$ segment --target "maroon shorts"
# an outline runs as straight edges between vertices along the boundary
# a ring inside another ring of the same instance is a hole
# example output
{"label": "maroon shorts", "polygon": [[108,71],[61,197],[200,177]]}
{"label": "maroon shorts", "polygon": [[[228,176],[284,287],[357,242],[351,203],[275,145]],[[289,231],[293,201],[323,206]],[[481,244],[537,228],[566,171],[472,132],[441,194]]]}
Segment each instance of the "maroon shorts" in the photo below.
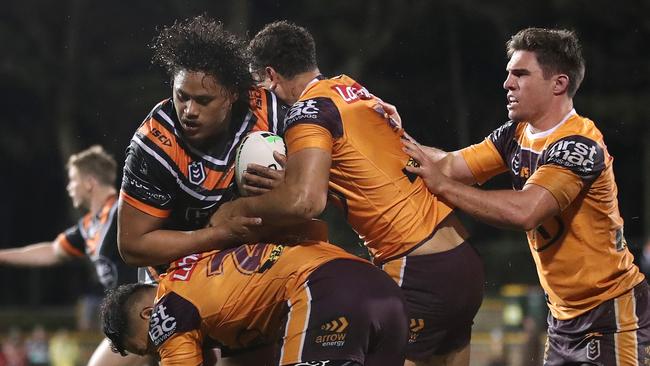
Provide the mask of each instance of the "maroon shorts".
{"label": "maroon shorts", "polygon": [[617,298],[606,301],[590,311],[570,320],[558,320],[548,314],[548,337],[545,351],[544,366],[551,366],[573,364],[581,364],[608,366],[613,365],[619,366],[630,365],[650,365],[650,286],[644,281]]}
{"label": "maroon shorts", "polygon": [[402,289],[406,299],[410,325],[409,343],[407,347],[407,359],[412,360],[426,360],[435,355],[443,355],[466,346],[470,342],[473,320],[482,302],[484,290],[484,270],[482,262],[476,251],[469,243],[465,242],[449,251],[426,255],[401,257],[383,264],[382,269],[387,272]]}
{"label": "maroon shorts", "polygon": [[405,351],[408,335],[408,322],[402,293],[391,278],[370,263],[343,259],[339,259],[324,264],[308,276],[308,280],[298,289],[289,290],[290,300],[278,357],[279,361],[276,365],[287,365],[311,361],[340,360],[354,361],[367,366],[402,366],[405,358]]}

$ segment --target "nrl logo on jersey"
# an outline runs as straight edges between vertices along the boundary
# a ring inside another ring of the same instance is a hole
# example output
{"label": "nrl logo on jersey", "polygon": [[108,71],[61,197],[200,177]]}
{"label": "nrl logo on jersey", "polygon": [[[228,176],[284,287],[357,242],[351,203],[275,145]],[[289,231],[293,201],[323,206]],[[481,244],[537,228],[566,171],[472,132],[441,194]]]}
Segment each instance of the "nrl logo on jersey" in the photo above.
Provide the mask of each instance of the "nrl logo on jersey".
{"label": "nrl logo on jersey", "polygon": [[593,339],[588,343],[587,350],[587,354],[586,356],[588,360],[593,361],[594,361],[599,358],[601,353],[600,350],[600,340],[594,339]]}
{"label": "nrl logo on jersey", "polygon": [[206,174],[202,162],[195,161],[188,164],[188,169],[189,181],[194,184],[198,185],[202,183],[206,178]]}

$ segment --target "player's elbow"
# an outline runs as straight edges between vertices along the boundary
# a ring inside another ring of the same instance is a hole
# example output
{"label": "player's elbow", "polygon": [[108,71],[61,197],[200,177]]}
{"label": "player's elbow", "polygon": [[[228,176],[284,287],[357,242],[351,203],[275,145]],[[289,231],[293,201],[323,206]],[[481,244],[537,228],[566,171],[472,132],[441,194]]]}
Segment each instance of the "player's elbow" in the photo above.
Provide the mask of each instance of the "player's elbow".
{"label": "player's elbow", "polygon": [[137,250],[138,246],[137,244],[137,240],[126,235],[121,235],[121,233],[118,237],[118,248],[120,255],[126,264],[132,266],[146,266],[147,264],[143,260],[141,253]]}
{"label": "player's elbow", "polygon": [[513,225],[516,230],[524,231],[528,231],[532,230],[536,228],[540,225],[542,221],[537,213],[529,207],[519,209],[515,214],[512,221]]}
{"label": "player's elbow", "polygon": [[290,206],[290,210],[293,216],[300,219],[308,220],[314,218],[322,213],[326,206],[327,196],[326,194],[321,194],[307,189],[297,193],[292,197],[295,197]]}

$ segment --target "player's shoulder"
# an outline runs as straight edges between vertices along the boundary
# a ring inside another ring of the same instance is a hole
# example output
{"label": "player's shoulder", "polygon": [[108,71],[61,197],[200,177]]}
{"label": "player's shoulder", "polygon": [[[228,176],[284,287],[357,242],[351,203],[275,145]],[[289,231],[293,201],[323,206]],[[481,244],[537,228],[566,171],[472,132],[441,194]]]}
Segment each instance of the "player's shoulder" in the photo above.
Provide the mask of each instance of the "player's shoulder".
{"label": "player's shoulder", "polygon": [[509,120],[498,127],[494,130],[488,135],[487,139],[496,144],[501,144],[511,140],[518,137],[524,132],[526,124],[520,122],[516,122],[512,120]]}
{"label": "player's shoulder", "polygon": [[325,78],[321,76],[317,78],[318,80],[309,85],[300,99],[305,100],[317,98],[325,98],[337,103],[341,103],[350,104],[362,100],[370,99],[372,96],[365,87],[347,75],[342,74],[331,78]]}
{"label": "player's shoulder", "polygon": [[165,151],[171,152],[177,149],[178,142],[176,133],[177,127],[177,119],[171,99],[166,99],[157,104],[146,117],[137,130],[132,140],[132,145],[139,142],[157,146],[161,149]]}
{"label": "player's shoulder", "polygon": [[602,144],[603,138],[603,134],[592,120],[586,117],[574,113],[572,116],[568,118],[566,122],[557,130],[553,137],[556,139],[560,139],[569,136],[580,136],[598,142]]}
{"label": "player's shoulder", "polygon": [[549,163],[568,168],[580,175],[587,175],[591,176],[595,172],[600,172],[605,168],[609,161],[607,149],[603,141],[602,133],[590,119],[574,114],[568,119],[555,131],[549,137],[543,159],[545,163]]}
{"label": "player's shoulder", "polygon": [[284,130],[283,123],[284,118],[288,109],[288,105],[282,101],[279,97],[270,90],[260,87],[255,86],[250,89],[248,97],[249,101],[249,109],[255,117],[256,130],[268,130],[275,133],[282,134]]}

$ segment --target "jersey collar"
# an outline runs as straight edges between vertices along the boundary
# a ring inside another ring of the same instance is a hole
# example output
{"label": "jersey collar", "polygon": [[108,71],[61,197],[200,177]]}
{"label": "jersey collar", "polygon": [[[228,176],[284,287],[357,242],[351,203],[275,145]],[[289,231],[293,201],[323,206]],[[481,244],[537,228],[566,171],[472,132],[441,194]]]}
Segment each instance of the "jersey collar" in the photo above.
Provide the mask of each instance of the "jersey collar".
{"label": "jersey collar", "polygon": [[574,107],[571,111],[570,110],[561,121],[553,127],[547,130],[535,133],[532,131],[530,123],[526,125],[526,133],[528,138],[533,139],[544,138],[548,136],[556,130],[561,126],[574,115],[578,115]]}

